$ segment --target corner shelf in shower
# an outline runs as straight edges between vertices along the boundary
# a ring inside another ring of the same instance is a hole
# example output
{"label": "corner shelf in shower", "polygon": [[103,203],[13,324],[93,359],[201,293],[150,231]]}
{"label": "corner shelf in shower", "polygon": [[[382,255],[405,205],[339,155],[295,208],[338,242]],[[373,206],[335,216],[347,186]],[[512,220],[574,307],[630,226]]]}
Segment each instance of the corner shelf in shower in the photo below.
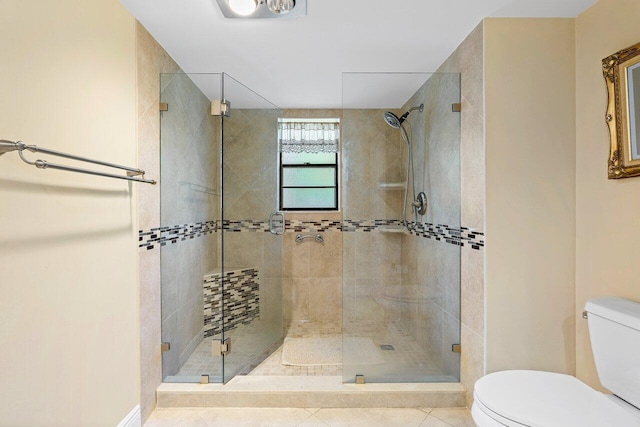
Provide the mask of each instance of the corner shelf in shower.
{"label": "corner shelf in shower", "polygon": [[406,182],[381,182],[379,183],[378,184],[378,188],[382,190],[405,190],[406,188]]}
{"label": "corner shelf in shower", "polygon": [[409,234],[409,233],[406,227],[401,225],[387,225],[383,226],[379,226],[378,229],[380,232],[385,233],[405,234]]}

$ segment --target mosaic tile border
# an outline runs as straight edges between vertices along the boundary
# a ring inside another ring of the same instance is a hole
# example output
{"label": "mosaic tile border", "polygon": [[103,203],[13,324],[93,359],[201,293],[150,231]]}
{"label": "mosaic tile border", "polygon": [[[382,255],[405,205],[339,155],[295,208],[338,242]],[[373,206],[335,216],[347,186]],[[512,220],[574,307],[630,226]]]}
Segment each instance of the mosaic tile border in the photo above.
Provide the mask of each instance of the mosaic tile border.
{"label": "mosaic tile border", "polygon": [[[204,337],[208,338],[222,333],[222,317],[224,314],[224,330],[228,331],[236,328],[240,325],[246,325],[259,316],[260,307],[259,286],[259,268],[247,268],[245,269],[225,272],[224,276],[220,273],[207,274],[203,277],[204,309]],[[224,308],[222,304],[224,299]]]}
{"label": "mosaic tile border", "polygon": [[409,222],[410,234],[440,241],[463,247],[466,243],[472,247],[472,249],[479,250],[484,247],[484,233],[482,233],[466,227],[455,228],[447,225],[437,224]]}
{"label": "mosaic tile border", "polygon": [[157,246],[164,246],[168,243],[174,243],[210,234],[218,230],[217,221],[211,220],[212,221],[199,222],[188,224],[177,225],[169,227],[163,227],[153,228],[149,230],[139,230],[139,248],[145,248],[149,250],[153,249]]}
{"label": "mosaic tile border", "polygon": [[[167,244],[203,236],[222,230],[229,232],[269,232],[269,221],[237,220],[225,220],[223,221],[210,221],[179,225],[171,227],[154,228],[147,231],[139,230],[139,247],[150,250]],[[402,227],[402,221],[393,219],[358,220],[346,219],[341,221],[337,220],[285,220],[285,231],[313,233],[333,231],[346,232],[370,232],[378,230],[383,227]],[[459,246],[469,245],[472,249],[479,250],[483,249],[485,245],[483,232],[465,227],[452,227],[447,225],[416,222],[409,222],[409,234],[436,240]]]}

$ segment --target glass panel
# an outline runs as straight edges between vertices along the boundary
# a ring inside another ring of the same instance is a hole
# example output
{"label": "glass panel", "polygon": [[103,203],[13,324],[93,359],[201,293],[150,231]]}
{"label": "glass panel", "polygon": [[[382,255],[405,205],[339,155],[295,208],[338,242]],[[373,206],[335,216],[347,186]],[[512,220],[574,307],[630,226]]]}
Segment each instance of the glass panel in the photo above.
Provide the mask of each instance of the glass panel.
{"label": "glass panel", "polygon": [[331,167],[320,167],[316,168],[312,167],[302,167],[288,168],[286,166],[283,170],[283,186],[303,186],[307,187],[318,186],[336,186],[336,169]]}
{"label": "glass panel", "polygon": [[202,375],[208,375],[211,382],[222,382],[222,358],[211,356],[210,328],[221,328],[222,308],[211,299],[212,278],[220,276],[221,254],[220,233],[214,232],[221,219],[220,200],[221,191],[219,146],[221,137],[221,119],[210,115],[210,98],[221,98],[221,74],[161,74],[160,101],[168,104],[168,110],[160,113],[160,224],[163,230],[156,230],[157,236],[166,240],[157,243],[160,251],[162,307],[162,341],[170,344],[170,350],[162,353],[163,382],[199,382]]}
{"label": "glass panel", "polygon": [[336,164],[336,153],[282,153],[282,164]]}
{"label": "glass panel", "polygon": [[[223,129],[222,149],[223,165],[223,255],[223,299],[224,325],[222,337],[231,341],[231,352],[224,356],[224,382],[239,374],[246,374],[267,355],[268,350],[282,339],[282,236],[269,233],[269,218],[277,209],[278,148],[277,139],[277,124],[282,112],[278,108],[225,73],[223,79],[223,97],[231,102],[230,117],[222,117]],[[233,221],[233,232],[227,227]],[[254,228],[256,224],[260,227],[258,231]]]}
{"label": "glass panel", "polygon": [[336,192],[336,188],[314,188],[310,189],[292,188],[284,188],[282,193],[283,197],[283,208],[291,209],[302,208],[335,208]]}
{"label": "glass panel", "polygon": [[[342,146],[343,219],[347,225],[357,221],[360,227],[346,227],[343,234],[343,381],[353,383],[356,375],[364,375],[366,382],[458,382],[460,374],[460,354],[451,352],[451,345],[460,343],[460,246],[446,242],[456,239],[429,239],[426,224],[443,224],[454,230],[460,228],[460,113],[452,113],[451,104],[460,102],[460,78],[459,74],[381,73],[344,73],[343,78],[343,134],[350,135],[349,143]],[[424,103],[424,111],[415,110],[407,117],[409,145],[403,139],[401,130],[386,126],[382,114],[388,111],[398,116]],[[415,215],[410,202],[423,190],[429,201],[426,216]],[[369,128],[373,122],[382,130],[376,138],[367,138],[367,134],[356,130]],[[408,196],[406,212],[403,211],[405,188]],[[379,185],[406,182],[409,175],[407,186]],[[379,106],[378,99],[388,99],[388,104]]]}

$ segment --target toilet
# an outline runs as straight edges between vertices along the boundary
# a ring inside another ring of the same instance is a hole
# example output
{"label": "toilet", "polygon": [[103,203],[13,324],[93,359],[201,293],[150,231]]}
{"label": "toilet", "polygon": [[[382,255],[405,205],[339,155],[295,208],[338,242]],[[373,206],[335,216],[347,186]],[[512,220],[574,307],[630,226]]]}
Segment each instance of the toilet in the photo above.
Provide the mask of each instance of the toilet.
{"label": "toilet", "polygon": [[599,378],[603,386],[613,392],[613,396],[604,394],[591,388],[572,376],[541,371],[519,370],[502,371],[486,375],[475,383],[472,416],[478,427],[524,426],[549,427],[640,427],[640,303],[618,298],[609,297],[589,300],[585,306],[593,354]]}

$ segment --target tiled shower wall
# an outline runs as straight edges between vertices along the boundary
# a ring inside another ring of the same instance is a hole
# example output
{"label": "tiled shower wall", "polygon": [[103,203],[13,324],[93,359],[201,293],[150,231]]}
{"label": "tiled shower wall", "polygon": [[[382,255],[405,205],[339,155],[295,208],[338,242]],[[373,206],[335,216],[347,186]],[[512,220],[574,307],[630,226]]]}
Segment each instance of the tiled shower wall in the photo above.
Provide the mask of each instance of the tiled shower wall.
{"label": "tiled shower wall", "polygon": [[[138,128],[138,164],[149,176],[160,177],[160,144],[159,99],[160,73],[172,73],[179,72],[180,68],[138,21],[136,28],[137,80]],[[162,381],[162,362],[160,346],[161,338],[161,292],[160,269],[160,251],[141,249],[139,253],[140,315],[140,356],[141,392],[140,403],[142,421],[146,420],[155,407],[155,391]],[[140,230],[148,230],[160,224],[160,185],[145,185],[138,188],[138,225]]]}
{"label": "tiled shower wall", "polygon": [[[280,109],[242,109],[232,108],[230,118],[224,118],[223,165],[224,184],[223,189],[224,220],[236,221],[245,220],[267,223],[270,215],[277,210],[277,120],[280,115]],[[260,318],[269,324],[280,324],[282,297],[281,278],[283,273],[282,266],[282,237],[263,231],[250,231],[246,228],[241,228],[239,232],[223,232],[225,271],[240,268],[257,268],[259,272]]]}
{"label": "tiled shower wall", "polygon": [[[140,401],[142,420],[146,420],[155,407],[155,391],[162,381],[161,324],[167,334],[174,334],[171,352],[165,354],[167,366],[187,356],[202,329],[202,275],[215,264],[216,252],[215,235],[201,233],[200,238],[181,241],[179,252],[169,244],[161,249],[152,245],[142,246],[139,251],[141,394]],[[189,102],[178,98],[163,100],[170,103],[170,113],[164,119],[175,120],[174,135],[162,135],[175,140],[172,146],[163,147],[163,168],[175,174],[175,179],[162,181],[163,191],[167,191],[164,201],[173,200],[172,209],[164,209],[161,222],[160,185],[140,187],[138,193],[138,225],[140,230],[157,230],[161,223],[173,225],[205,221],[219,217],[215,203],[218,178],[214,174],[218,170],[215,146],[215,123],[205,113],[208,102],[189,79],[184,77],[177,80],[167,79],[162,82],[167,95],[187,90]],[[139,22],[136,26],[138,128],[138,164],[151,176],[160,177],[160,77],[161,73],[181,73],[180,68]],[[162,267],[167,269],[162,272],[170,285],[165,293],[161,293],[161,256],[173,261]],[[199,304],[199,310],[190,309]],[[178,286],[179,282],[188,286]]]}
{"label": "tiled shower wall", "polygon": [[[402,284],[408,298],[414,298],[413,304],[406,304],[402,311],[402,323],[421,346],[441,368],[444,375],[459,377],[459,355],[452,352],[452,345],[460,342],[460,246],[412,235],[402,236],[402,264],[407,267],[403,270]],[[429,199],[426,215],[418,217],[418,221],[434,224],[440,224],[460,229],[460,113],[452,111],[452,104],[460,102],[460,76],[456,74],[433,74],[404,106],[403,111],[424,103],[424,112],[414,111],[408,118],[412,135],[416,192],[424,191]],[[407,219],[414,221],[413,210],[407,207]]]}
{"label": "tiled shower wall", "polygon": [[[292,230],[285,233],[283,244],[283,314],[286,324],[293,321],[308,320],[342,324],[343,301],[349,304],[348,313],[359,313],[364,317],[377,314],[366,312],[368,305],[357,298],[376,295],[382,287],[400,285],[400,236],[371,232],[341,232],[335,228],[323,232],[324,243],[320,244],[311,239],[297,244],[294,240],[298,233]],[[341,118],[341,147],[340,166],[341,199],[339,212],[315,213],[291,213],[286,215],[289,220],[313,221],[322,219],[335,221],[348,220],[360,221],[398,218],[401,204],[401,192],[380,190],[378,184],[385,181],[400,181],[404,173],[401,160],[402,142],[397,132],[387,126],[382,119],[383,110],[283,110],[283,116],[289,118]]]}
{"label": "tiled shower wall", "polygon": [[[483,60],[484,38],[483,24],[481,23],[467,37],[438,70],[440,72],[461,74],[461,101],[462,105],[460,155],[461,177],[461,224],[484,233],[485,215],[485,147],[484,124],[484,69]],[[461,343],[462,347],[461,360],[461,381],[467,390],[467,402],[470,407],[473,400],[473,385],[484,373],[484,344],[485,340],[484,321],[484,290],[485,250],[474,250],[469,244],[461,247]]]}
{"label": "tiled shower wall", "polygon": [[[300,321],[329,322],[342,325],[342,275],[343,271],[342,254],[342,234],[334,228],[322,233],[324,244],[310,239],[296,244],[295,237],[299,233],[293,230],[287,230],[283,237],[283,316],[286,329],[292,322]],[[342,118],[342,110],[290,110],[283,110],[283,118]],[[322,220],[342,221],[342,212],[328,212],[326,213],[285,213],[287,220],[309,221]],[[301,234],[309,234],[306,230]]]}
{"label": "tiled shower wall", "polygon": [[[401,219],[402,191],[381,188],[380,183],[404,181],[406,171],[402,159],[404,144],[398,131],[388,126],[383,119],[384,110],[378,109],[344,109],[342,144],[343,163],[342,190],[343,214],[345,219],[369,220],[380,219]],[[401,285],[401,234],[383,233],[377,230],[370,232],[343,232],[344,291],[344,333],[351,334],[364,321],[375,319],[384,322],[399,320],[399,312],[395,302],[378,303],[380,296],[392,292]]]}

